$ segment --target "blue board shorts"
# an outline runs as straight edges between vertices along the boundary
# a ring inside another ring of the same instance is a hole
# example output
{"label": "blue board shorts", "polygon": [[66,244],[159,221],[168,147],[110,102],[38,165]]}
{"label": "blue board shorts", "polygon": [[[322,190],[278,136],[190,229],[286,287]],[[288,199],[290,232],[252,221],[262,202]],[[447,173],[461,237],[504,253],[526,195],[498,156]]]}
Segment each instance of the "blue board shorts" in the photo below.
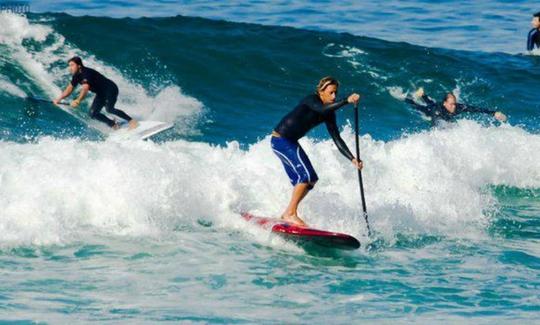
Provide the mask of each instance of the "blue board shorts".
{"label": "blue board shorts", "polygon": [[279,137],[271,136],[271,146],[274,152],[281,161],[289,178],[292,185],[294,186],[301,183],[307,183],[314,184],[318,181],[318,177],[308,157],[298,142]]}

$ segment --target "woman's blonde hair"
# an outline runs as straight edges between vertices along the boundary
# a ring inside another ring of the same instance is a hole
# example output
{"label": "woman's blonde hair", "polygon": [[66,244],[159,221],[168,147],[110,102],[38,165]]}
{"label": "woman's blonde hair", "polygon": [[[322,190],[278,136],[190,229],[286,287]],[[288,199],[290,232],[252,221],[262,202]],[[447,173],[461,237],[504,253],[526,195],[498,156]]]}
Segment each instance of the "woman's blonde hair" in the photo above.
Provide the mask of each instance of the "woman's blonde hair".
{"label": "woman's blonde hair", "polygon": [[339,87],[339,81],[333,77],[329,76],[325,76],[327,77],[322,78],[319,82],[316,89],[317,93],[323,92],[329,85],[334,85],[337,87]]}

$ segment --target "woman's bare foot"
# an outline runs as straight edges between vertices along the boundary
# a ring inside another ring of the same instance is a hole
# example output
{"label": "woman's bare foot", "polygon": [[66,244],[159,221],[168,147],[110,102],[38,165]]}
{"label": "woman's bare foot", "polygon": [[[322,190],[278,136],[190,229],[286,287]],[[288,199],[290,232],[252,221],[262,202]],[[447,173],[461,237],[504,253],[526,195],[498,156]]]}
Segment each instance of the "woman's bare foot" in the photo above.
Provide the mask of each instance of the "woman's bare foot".
{"label": "woman's bare foot", "polygon": [[288,222],[295,224],[299,226],[307,227],[307,224],[300,218],[297,215],[293,215],[287,216],[284,215],[280,218]]}
{"label": "woman's bare foot", "polygon": [[135,120],[133,119],[129,121],[128,124],[128,129],[131,130],[137,127],[138,126],[138,122]]}

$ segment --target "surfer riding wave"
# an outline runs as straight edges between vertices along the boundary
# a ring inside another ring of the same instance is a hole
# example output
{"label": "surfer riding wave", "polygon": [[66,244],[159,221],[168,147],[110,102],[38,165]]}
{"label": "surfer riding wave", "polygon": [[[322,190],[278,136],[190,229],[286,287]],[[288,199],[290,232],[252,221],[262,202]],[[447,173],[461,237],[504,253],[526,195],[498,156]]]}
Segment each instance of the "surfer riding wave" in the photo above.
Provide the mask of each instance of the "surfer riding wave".
{"label": "surfer riding wave", "polygon": [[289,204],[280,218],[290,222],[305,226],[306,224],[298,215],[298,206],[307,194],[314,186],[318,179],[317,175],[307,155],[297,141],[304,136],[313,128],[324,122],[331,137],[341,153],[358,169],[362,169],[363,162],[354,157],[341,137],[336,121],[336,110],[350,103],[358,103],[360,96],[354,93],[344,99],[336,101],[339,83],[334,77],[325,77],[320,80],[315,93],[307,96],[290,112],[284,116],[272,132],[271,145],[274,152],[281,161],[293,187],[293,193]]}
{"label": "surfer riding wave", "polygon": [[72,57],[68,62],[70,72],[72,75],[72,80],[58,98],[52,101],[57,105],[65,98],[71,95],[77,85],[81,85],[82,89],[78,97],[70,103],[73,108],[78,107],[89,91],[94,92],[96,95],[89,111],[90,117],[106,124],[113,129],[119,129],[120,127],[116,121],[110,119],[100,111],[105,106],[107,112],[115,115],[129,122],[129,129],[137,128],[138,123],[125,112],[114,107],[116,103],[119,91],[117,85],[111,80],[107,78],[97,71],[83,65],[81,57]]}

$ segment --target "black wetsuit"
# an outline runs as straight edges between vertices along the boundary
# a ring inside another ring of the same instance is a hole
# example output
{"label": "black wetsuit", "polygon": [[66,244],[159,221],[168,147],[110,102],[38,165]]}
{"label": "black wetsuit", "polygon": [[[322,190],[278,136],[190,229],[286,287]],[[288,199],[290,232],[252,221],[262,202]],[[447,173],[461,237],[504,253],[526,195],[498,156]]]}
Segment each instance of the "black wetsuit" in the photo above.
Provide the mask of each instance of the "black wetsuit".
{"label": "black wetsuit", "polygon": [[422,98],[427,105],[422,105],[417,103],[410,98],[406,98],[405,101],[409,104],[415,109],[420,111],[427,116],[431,118],[432,125],[436,125],[442,121],[449,122],[455,122],[457,115],[464,113],[476,113],[495,114],[497,111],[477,107],[463,104],[456,104],[456,109],[454,113],[450,113],[442,104],[437,103],[426,95],[422,96]]}
{"label": "black wetsuit", "polygon": [[82,67],[80,72],[72,76],[71,84],[74,88],[79,84],[88,84],[90,91],[94,92],[96,95],[90,109],[89,113],[90,117],[105,123],[111,127],[116,123],[100,112],[104,105],[108,113],[113,114],[125,120],[130,121],[132,118],[124,112],[115,108],[114,107],[117,100],[118,92],[118,86],[112,81],[93,69],[85,67]]}
{"label": "black wetsuit", "polygon": [[317,94],[313,94],[306,97],[289,113],[284,117],[274,129],[280,136],[292,141],[297,141],[305,135],[310,130],[323,122],[326,124],[327,129],[338,149],[342,154],[350,160],[354,159],[354,157],[343,140],[340,136],[338,127],[336,121],[336,116],[335,111],[348,103],[347,98],[325,106]]}
{"label": "black wetsuit", "polygon": [[534,28],[528,33],[527,46],[527,50],[530,51],[534,50],[535,47],[540,48],[540,32],[538,29]]}

